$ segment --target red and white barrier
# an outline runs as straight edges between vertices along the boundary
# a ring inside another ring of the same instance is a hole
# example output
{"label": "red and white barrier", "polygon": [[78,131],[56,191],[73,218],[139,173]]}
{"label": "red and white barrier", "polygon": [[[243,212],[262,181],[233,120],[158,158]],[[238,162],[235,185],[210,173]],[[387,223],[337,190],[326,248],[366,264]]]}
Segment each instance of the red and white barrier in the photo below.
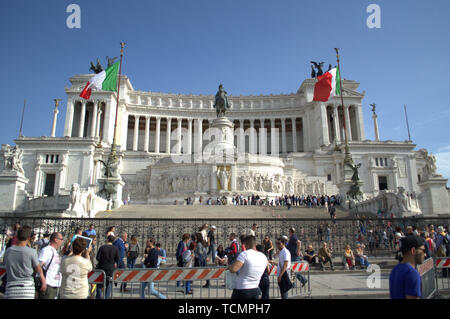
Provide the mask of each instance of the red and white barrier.
{"label": "red and white barrier", "polygon": [[225,267],[214,268],[176,268],[172,269],[168,268],[164,269],[153,269],[131,270],[116,270],[113,275],[115,283],[128,283],[139,282],[160,281],[164,282],[173,281],[179,281],[212,280],[225,279]]}
{"label": "red and white barrier", "polygon": [[[297,262],[291,263],[291,272],[305,272],[309,271],[309,263],[305,261],[303,262]],[[277,269],[278,267],[274,265],[273,264],[270,268],[270,272],[269,275],[277,275]]]}
{"label": "red and white barrier", "polygon": [[88,282],[91,284],[103,284],[105,281],[105,275],[104,271],[100,270],[95,270],[88,273]]}
{"label": "red and white barrier", "polygon": [[441,257],[436,259],[436,268],[450,268],[450,257],[444,258]]}

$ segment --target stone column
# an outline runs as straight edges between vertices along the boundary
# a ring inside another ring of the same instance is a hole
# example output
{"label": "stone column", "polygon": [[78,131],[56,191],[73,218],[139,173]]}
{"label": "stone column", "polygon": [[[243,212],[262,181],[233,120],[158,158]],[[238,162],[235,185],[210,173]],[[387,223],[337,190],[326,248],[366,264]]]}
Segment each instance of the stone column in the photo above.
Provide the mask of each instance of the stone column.
{"label": "stone column", "polygon": [[139,128],[139,124],[140,116],[136,115],[135,116],[134,130],[133,145],[133,151],[137,151],[138,149],[138,142]]}
{"label": "stone column", "polygon": [[363,123],[362,106],[360,105],[356,105],[355,108],[356,120],[357,136],[359,141],[365,140],[364,121]]}
{"label": "stone column", "polygon": [[211,186],[210,184],[211,191],[213,194],[216,193],[218,188],[217,187],[218,183],[217,182],[217,167],[214,165],[212,165],[211,168]]}
{"label": "stone column", "polygon": [[240,119],[239,122],[239,133],[240,131],[238,138],[238,145],[235,146],[237,147],[239,146],[238,150],[239,154],[244,154],[246,150],[245,151],[245,146],[244,127],[244,120]]}
{"label": "stone column", "polygon": [[72,137],[73,122],[75,103],[77,102],[70,100],[69,100],[67,104],[66,122],[65,126],[64,135],[66,137]]}
{"label": "stone column", "polygon": [[59,112],[57,108],[55,108],[54,111],[53,123],[52,124],[51,137],[55,137],[56,130],[57,116]]}
{"label": "stone column", "polygon": [[167,120],[166,137],[166,153],[169,154],[170,154],[170,150],[171,132],[171,122],[172,118],[170,117],[168,117]]}
{"label": "stone column", "polygon": [[336,143],[340,143],[341,139],[340,138],[340,131],[339,126],[340,128],[339,122],[338,111],[338,107],[339,106],[335,105],[333,107],[334,130],[335,136],[335,141]]}
{"label": "stone column", "polygon": [[379,138],[379,132],[377,118],[377,114],[374,112],[372,116],[374,122],[375,140],[377,141],[381,140]]}
{"label": "stone column", "polygon": [[187,146],[187,150],[185,150],[185,153],[190,154],[192,154],[192,135],[193,127],[192,125],[193,119],[188,119],[188,135]]}
{"label": "stone column", "polygon": [[278,140],[275,138],[277,137],[275,123],[275,119],[272,119],[270,120],[271,124],[271,155],[274,156],[279,155],[279,149]]}
{"label": "stone column", "polygon": [[158,117],[156,119],[157,123],[156,121],[155,138],[155,153],[160,153],[160,127],[161,119],[162,118]]}
{"label": "stone column", "polygon": [[[322,127],[321,130],[323,138],[322,142],[325,146],[330,144],[330,129],[328,125],[328,121],[327,108],[326,104],[318,102],[313,102],[319,104],[320,111],[320,115]],[[317,146],[313,146],[311,147],[315,147]],[[315,143],[310,143],[313,144]]]}
{"label": "stone column", "polygon": [[96,127],[97,118],[98,106],[101,102],[100,101],[96,101],[95,103],[94,101],[92,116],[91,124],[90,137],[95,137]]}
{"label": "stone column", "polygon": [[177,145],[176,152],[177,154],[181,154],[182,144],[181,145],[182,139],[181,131],[182,125],[182,118],[178,118],[177,121],[178,126],[177,127]]}
{"label": "stone column", "polygon": [[86,107],[86,103],[87,102],[83,101],[81,103],[81,112],[80,117],[79,128],[78,137],[83,137],[85,121]]}
{"label": "stone column", "polygon": [[292,123],[292,127],[293,145],[293,152],[297,152],[297,137],[296,122],[296,118],[294,117],[295,118],[291,118]]}
{"label": "stone column", "polygon": [[284,118],[281,119],[282,129],[282,153],[285,154],[287,153],[287,144],[286,127],[286,119]]}
{"label": "stone column", "polygon": [[145,120],[146,120],[145,124],[145,128],[144,145],[144,152],[148,152],[149,148],[149,143],[150,125],[150,116],[145,116]]}
{"label": "stone column", "polygon": [[349,111],[349,107],[348,105],[344,107],[344,112],[346,128],[346,132],[348,139],[348,141],[352,141],[351,125],[350,120]]}
{"label": "stone column", "polygon": [[267,153],[267,138],[265,132],[265,119],[259,119],[260,123],[259,138],[259,154],[262,155],[266,155]]}
{"label": "stone column", "polygon": [[101,120],[102,111],[100,108],[97,113],[96,122],[97,123],[96,126],[96,133],[95,137],[98,138],[100,137],[100,130],[101,122],[100,124]]}
{"label": "stone column", "polygon": [[196,140],[197,148],[195,152],[197,155],[201,157],[203,150],[203,139],[202,132],[203,130],[202,125],[203,119],[197,119],[197,134]]}
{"label": "stone column", "polygon": [[249,153],[254,154],[256,154],[256,147],[255,134],[254,123],[254,119],[250,119],[250,133],[249,144],[250,142],[249,149]]}

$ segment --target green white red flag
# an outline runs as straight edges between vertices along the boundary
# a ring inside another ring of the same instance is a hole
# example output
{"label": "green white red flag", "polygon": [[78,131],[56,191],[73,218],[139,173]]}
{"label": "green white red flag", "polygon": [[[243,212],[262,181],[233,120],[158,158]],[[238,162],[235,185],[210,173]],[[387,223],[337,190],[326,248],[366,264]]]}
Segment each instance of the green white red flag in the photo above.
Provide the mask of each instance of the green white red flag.
{"label": "green white red flag", "polygon": [[317,77],[318,82],[315,84],[314,91],[314,96],[313,101],[317,101],[326,102],[331,98],[335,96],[340,96],[341,92],[340,83],[340,75],[339,68],[337,67],[330,70],[322,75]]}
{"label": "green white red flag", "polygon": [[95,75],[90,79],[79,96],[85,99],[90,99],[92,91],[92,87],[98,90],[109,91],[117,91],[117,77],[119,69],[120,62],[116,62],[105,70]]}

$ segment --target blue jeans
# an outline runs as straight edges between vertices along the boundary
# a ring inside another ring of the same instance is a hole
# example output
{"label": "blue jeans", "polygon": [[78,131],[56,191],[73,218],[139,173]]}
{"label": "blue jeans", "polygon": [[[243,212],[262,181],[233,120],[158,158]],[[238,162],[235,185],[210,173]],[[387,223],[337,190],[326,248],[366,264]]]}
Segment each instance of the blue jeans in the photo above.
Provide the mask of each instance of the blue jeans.
{"label": "blue jeans", "polygon": [[131,269],[135,268],[136,260],[138,258],[133,258],[127,257],[127,268]]}
{"label": "blue jeans", "polygon": [[[96,299],[103,299],[103,295],[102,288],[103,290],[103,284],[97,284],[96,293]],[[106,285],[106,289],[105,293],[106,297],[104,299],[111,299],[112,283],[110,282],[109,281]]]}
{"label": "blue jeans", "polygon": [[185,284],[185,289],[186,293],[190,292],[191,291],[191,287],[192,281],[186,281]]}
{"label": "blue jeans", "polygon": [[145,290],[147,286],[148,284],[150,288],[150,294],[160,299],[167,299],[167,297],[166,296],[162,294],[154,288],[154,283],[152,282],[145,282],[141,284],[140,294],[140,298],[143,299],[145,299]]}
{"label": "blue jeans", "polygon": [[370,264],[369,264],[368,260],[362,257],[356,257],[359,261],[362,266],[369,267]]}
{"label": "blue jeans", "polygon": [[207,257],[210,253],[212,257],[211,261],[214,263],[216,256],[216,244],[211,244],[208,249],[207,255]]}

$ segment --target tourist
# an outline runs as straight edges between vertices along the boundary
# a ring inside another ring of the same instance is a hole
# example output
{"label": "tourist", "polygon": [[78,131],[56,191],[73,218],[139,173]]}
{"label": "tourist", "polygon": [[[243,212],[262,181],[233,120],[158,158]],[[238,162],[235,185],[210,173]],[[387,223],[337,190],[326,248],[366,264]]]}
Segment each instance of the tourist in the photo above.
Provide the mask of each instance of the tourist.
{"label": "tourist", "polygon": [[268,260],[272,260],[272,256],[273,254],[274,248],[273,244],[268,235],[266,235],[262,243],[264,253],[268,259]]}
{"label": "tourist", "polygon": [[223,266],[227,265],[227,257],[225,253],[225,251],[222,244],[220,244],[217,249],[215,261],[215,264],[218,266]]}
{"label": "tourist", "polygon": [[91,235],[88,237],[92,239],[91,246],[90,244],[91,249],[89,251],[89,258],[91,262],[93,270],[95,267],[95,251],[97,243],[97,239],[96,235]]}
{"label": "tourist", "polygon": [[436,250],[436,246],[434,241],[431,237],[429,232],[427,231],[423,234],[425,234],[425,239],[428,245],[429,250],[431,255],[435,255],[434,254]]}
{"label": "tourist", "polygon": [[[97,269],[103,270],[106,275],[106,285],[105,298],[108,299],[111,297],[112,283],[112,279],[113,273],[115,269],[119,263],[120,259],[119,254],[119,249],[112,244],[117,239],[111,235],[107,239],[107,243],[99,248],[96,258],[98,262]],[[103,284],[97,284],[97,288],[96,299],[102,299],[102,292]]]}
{"label": "tourist", "polygon": [[329,215],[330,213],[330,218],[333,222],[333,223],[337,222],[335,221],[336,217],[336,209],[334,205],[334,203],[331,203],[328,209]]}
{"label": "tourist", "polygon": [[129,246],[127,252],[127,268],[132,269],[135,267],[136,261],[138,257],[140,252],[140,248],[139,244],[135,235],[132,235],[130,241]]}
{"label": "tourist", "polygon": [[[439,257],[450,257],[450,236],[445,230],[443,226],[438,226],[436,234],[435,245],[436,243],[436,256]],[[442,271],[443,277],[446,278],[448,277],[450,271],[446,268],[445,267]]]}
{"label": "tourist", "polygon": [[167,260],[166,250],[162,248],[161,247],[161,243],[156,243],[155,247],[156,247],[158,254],[158,262],[157,267],[159,268],[161,264],[165,264]]}
{"label": "tourist", "polygon": [[228,263],[231,265],[235,260],[238,254],[239,250],[239,246],[237,242],[236,235],[235,233],[231,233],[229,236],[229,240],[231,241],[230,245],[225,251],[227,255]]}
{"label": "tourist", "polygon": [[58,290],[61,285],[61,275],[60,270],[61,262],[61,258],[57,250],[62,246],[64,240],[61,233],[55,231],[50,237],[50,244],[41,250],[39,256],[39,262],[42,269],[45,275],[47,287],[46,291],[38,291],[38,299],[55,299],[57,295]]}
{"label": "tourist", "polygon": [[[189,245],[189,241],[191,237],[192,236],[188,233],[184,233],[181,240],[178,244],[176,252],[177,267],[184,267],[184,262],[183,255],[186,250],[188,250]],[[176,286],[179,287],[181,283],[181,282],[177,281]]]}
{"label": "tourist", "polygon": [[288,292],[293,286],[289,278],[290,277],[291,257],[290,251],[286,247],[287,242],[285,238],[281,237],[277,241],[277,246],[279,253],[279,259],[277,271],[278,278],[277,276],[278,285],[280,289],[281,299],[288,299]]}
{"label": "tourist", "polygon": [[259,284],[262,276],[268,265],[268,260],[264,254],[256,250],[256,240],[254,236],[247,236],[244,239],[244,243],[247,248],[247,250],[240,253],[232,264],[228,266],[228,270],[232,273],[239,272],[236,279],[235,288],[230,299],[257,299],[260,293]]}
{"label": "tourist", "polygon": [[[149,246],[150,250],[149,250],[146,258],[143,263],[143,267],[146,268],[154,269],[158,268],[158,258],[159,254],[157,249],[154,247],[155,241],[153,238],[150,238],[149,241]],[[150,282],[145,282],[141,283],[140,293],[140,297],[141,299],[145,299],[145,289],[149,284],[150,288],[150,294],[155,296],[160,299],[167,299],[167,297],[166,296],[162,294],[154,288],[154,284],[151,280]]]}
{"label": "tourist", "polygon": [[401,238],[401,249],[403,256],[402,262],[395,266],[392,271],[389,278],[390,299],[419,299],[421,296],[421,288],[422,286],[420,274],[416,269],[416,266],[423,263],[425,254],[425,248],[421,239],[417,236],[413,235]]}
{"label": "tourist", "polygon": [[325,271],[325,264],[329,262],[331,267],[332,272],[334,269],[332,258],[332,251],[328,246],[326,242],[323,242],[322,244],[322,248],[319,249],[318,255],[320,264],[323,271]]}
{"label": "tourist", "polygon": [[312,245],[308,245],[306,250],[305,251],[304,260],[308,262],[309,264],[314,265],[316,264],[316,259],[318,258],[317,254],[314,253],[313,247]]}
{"label": "tourist", "polygon": [[216,226],[212,225],[210,230],[207,235],[208,241],[208,251],[207,255],[211,254],[211,260],[214,262],[216,255],[216,240],[215,238]]}
{"label": "tourist", "polygon": [[91,244],[87,249],[87,242],[81,238],[76,238],[72,245],[73,254],[70,256],[63,259],[61,265],[61,269],[62,281],[60,291],[60,299],[87,299],[89,296],[89,292],[88,273],[92,271],[92,262],[87,258],[82,257],[83,252],[87,251],[89,256],[93,248]]}
{"label": "tourist", "polygon": [[[202,234],[198,233],[197,235],[196,246],[194,253],[194,267],[206,267],[207,261],[209,260],[207,256],[207,242],[205,242]],[[209,286],[209,280],[207,280],[205,286],[204,284],[203,288],[208,288]]]}
{"label": "tourist", "polygon": [[43,236],[38,242],[38,251],[40,251],[50,243],[49,237],[50,239],[50,234],[49,232],[45,232]]}
{"label": "tourist", "polygon": [[87,238],[88,237],[92,235],[97,235],[96,232],[94,224],[90,224],[89,229],[85,230],[85,233],[87,234]]}
{"label": "tourist", "polygon": [[[119,238],[118,238],[114,241],[113,245],[117,247],[119,252],[119,261],[117,265],[118,270],[119,269],[124,269],[125,267],[124,259],[128,248],[127,238],[127,234],[126,232],[122,232]],[[122,283],[120,289],[121,292],[127,292],[130,290],[126,289],[127,284],[126,283]]]}
{"label": "tourist", "polygon": [[[270,270],[269,265],[269,263],[268,263],[261,278],[258,286],[261,291],[261,299],[265,300],[269,299],[270,282],[269,277]],[[263,246],[261,245],[256,245],[256,250],[259,252],[263,252]]]}
{"label": "tourist", "polygon": [[352,271],[355,267],[355,258],[352,250],[351,249],[350,245],[346,245],[345,248],[343,255],[343,260],[345,267],[345,269],[352,269]]}
{"label": "tourist", "polygon": [[[186,267],[191,268],[194,260],[194,251],[196,247],[196,243],[195,242],[191,242],[187,250],[185,250],[182,254],[182,259],[183,263],[182,267]],[[191,288],[192,281],[186,281],[185,284],[185,293],[188,294],[193,294],[193,292]]]}
{"label": "tourist", "polygon": [[115,230],[116,232],[115,226],[110,226],[112,227],[109,227],[106,233],[106,238],[110,237],[108,236],[115,236],[113,237],[117,236],[115,234]]}
{"label": "tourist", "polygon": [[295,262],[296,261],[301,261],[302,257],[301,246],[301,242],[298,238],[294,231],[296,231],[294,227],[289,228],[289,241],[287,244],[286,248],[290,251],[291,261]]}
{"label": "tourist", "polygon": [[249,235],[254,236],[256,239],[256,232],[258,227],[257,224],[253,224],[249,231]]}
{"label": "tourist", "polygon": [[72,244],[74,240],[75,240],[77,236],[82,236],[83,231],[82,230],[81,228],[77,227],[75,231],[75,232],[71,238],[70,243],[71,244]]}
{"label": "tourist", "polygon": [[368,257],[364,254],[364,250],[365,246],[364,244],[357,243],[356,246],[355,257],[355,261],[360,263],[361,266],[367,268],[371,265],[370,264],[368,261]]}
{"label": "tourist", "polygon": [[199,231],[201,234],[204,242],[208,242],[208,235],[207,231],[208,227],[208,224],[204,224],[200,227]]}
{"label": "tourist", "polygon": [[4,261],[6,270],[7,281],[5,295],[5,299],[34,299],[35,295],[35,286],[33,276],[34,271],[38,275],[41,282],[41,287],[40,291],[45,292],[47,288],[45,276],[39,263],[36,251],[28,247],[27,245],[31,237],[31,227],[27,226],[20,227],[14,236],[17,236],[17,242],[6,250],[4,257]]}

